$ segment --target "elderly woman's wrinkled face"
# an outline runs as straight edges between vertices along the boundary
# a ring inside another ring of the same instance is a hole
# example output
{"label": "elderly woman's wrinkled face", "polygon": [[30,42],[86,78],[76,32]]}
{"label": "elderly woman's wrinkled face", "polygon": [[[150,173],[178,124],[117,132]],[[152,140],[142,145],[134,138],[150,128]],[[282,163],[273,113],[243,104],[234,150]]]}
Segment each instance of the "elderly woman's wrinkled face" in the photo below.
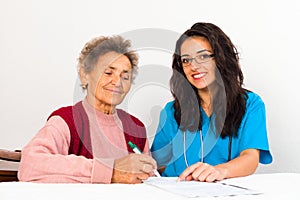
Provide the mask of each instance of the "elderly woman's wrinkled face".
{"label": "elderly woman's wrinkled face", "polygon": [[100,56],[96,65],[93,70],[85,75],[88,85],[87,96],[88,102],[96,107],[100,108],[104,105],[112,106],[114,107],[122,102],[124,98],[129,91],[131,86],[132,80],[132,66],[127,56],[114,52],[109,52],[105,54]]}

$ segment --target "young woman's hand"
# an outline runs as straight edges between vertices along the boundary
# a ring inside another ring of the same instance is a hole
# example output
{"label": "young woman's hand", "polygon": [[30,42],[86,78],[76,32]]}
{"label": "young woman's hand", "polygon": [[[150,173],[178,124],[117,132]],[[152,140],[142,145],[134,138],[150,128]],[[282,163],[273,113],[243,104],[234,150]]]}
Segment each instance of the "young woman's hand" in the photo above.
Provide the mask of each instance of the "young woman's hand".
{"label": "young woman's hand", "polygon": [[225,172],[217,168],[206,163],[198,162],[185,169],[180,175],[178,179],[178,181],[184,180],[188,181],[193,180],[205,182],[212,182],[218,180],[223,180],[226,176]]}

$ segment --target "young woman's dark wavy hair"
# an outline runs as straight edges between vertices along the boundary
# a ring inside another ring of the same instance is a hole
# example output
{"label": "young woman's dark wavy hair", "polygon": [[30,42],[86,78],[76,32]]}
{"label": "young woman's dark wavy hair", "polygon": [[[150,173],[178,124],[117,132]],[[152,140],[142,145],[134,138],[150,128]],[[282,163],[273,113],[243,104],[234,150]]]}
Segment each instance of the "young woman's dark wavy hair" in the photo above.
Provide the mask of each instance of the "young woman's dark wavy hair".
{"label": "young woman's dark wavy hair", "polygon": [[[175,111],[174,116],[181,131],[185,131],[188,130],[192,132],[201,130],[202,124],[202,118],[200,110],[200,106],[202,102],[201,96],[199,96],[196,88],[188,82],[183,70],[181,60],[181,54],[180,50],[182,44],[186,39],[195,36],[205,37],[211,45],[213,51],[217,69],[216,72],[216,77],[218,71],[222,84],[219,84],[220,81],[214,81],[217,89],[214,97],[213,98],[213,112],[215,115],[215,121],[216,133],[223,138],[227,136],[237,136],[237,132],[245,112],[247,96],[246,94],[247,90],[242,87],[244,78],[239,63],[239,56],[236,48],[232,43],[229,37],[217,26],[211,23],[196,23],[189,29],[183,33],[177,41],[175,51],[173,55],[173,61],[172,65],[173,73],[170,80],[170,86],[171,92],[175,100],[174,107]],[[221,92],[222,90],[226,92]]]}

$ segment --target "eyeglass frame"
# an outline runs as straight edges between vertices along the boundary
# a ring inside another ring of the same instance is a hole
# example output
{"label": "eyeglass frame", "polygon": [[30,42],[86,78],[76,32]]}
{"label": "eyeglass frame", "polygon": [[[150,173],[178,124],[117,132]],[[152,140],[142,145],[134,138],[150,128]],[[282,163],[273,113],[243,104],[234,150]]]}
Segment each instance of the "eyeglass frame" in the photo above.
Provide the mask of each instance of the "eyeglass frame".
{"label": "eyeglass frame", "polygon": [[[199,56],[202,56],[200,55],[196,55],[195,57],[191,58],[185,58],[183,59],[188,59],[189,64],[184,64],[184,62],[182,60],[182,56],[180,56],[180,60],[183,67],[187,67],[191,65],[194,59],[196,63],[199,64],[205,63],[211,60],[215,55],[214,53],[210,53],[212,54],[207,54],[205,55],[209,57],[207,59],[206,61],[198,62],[196,58]],[[200,54],[202,52],[207,51],[209,50],[204,49],[206,50],[202,50],[196,53]]]}

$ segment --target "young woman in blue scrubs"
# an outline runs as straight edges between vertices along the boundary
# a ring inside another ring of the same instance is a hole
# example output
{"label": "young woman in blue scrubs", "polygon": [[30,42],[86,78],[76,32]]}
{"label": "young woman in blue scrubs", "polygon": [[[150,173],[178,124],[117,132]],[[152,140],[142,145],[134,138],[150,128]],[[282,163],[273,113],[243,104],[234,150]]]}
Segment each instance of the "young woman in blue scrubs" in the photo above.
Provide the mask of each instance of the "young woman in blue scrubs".
{"label": "young woman in blue scrubs", "polygon": [[228,36],[216,25],[209,23],[197,23],[183,33],[177,41],[172,64],[173,73],[170,82],[170,87],[174,100],[166,104],[160,115],[160,119],[156,134],[151,149],[152,155],[156,160],[163,176],[179,176],[179,180],[194,180],[210,182],[228,178],[246,176],[255,172],[259,163],[268,164],[272,162],[272,156],[269,149],[266,124],[266,114],[264,102],[256,93],[243,88],[243,74],[240,67],[238,52]]}

